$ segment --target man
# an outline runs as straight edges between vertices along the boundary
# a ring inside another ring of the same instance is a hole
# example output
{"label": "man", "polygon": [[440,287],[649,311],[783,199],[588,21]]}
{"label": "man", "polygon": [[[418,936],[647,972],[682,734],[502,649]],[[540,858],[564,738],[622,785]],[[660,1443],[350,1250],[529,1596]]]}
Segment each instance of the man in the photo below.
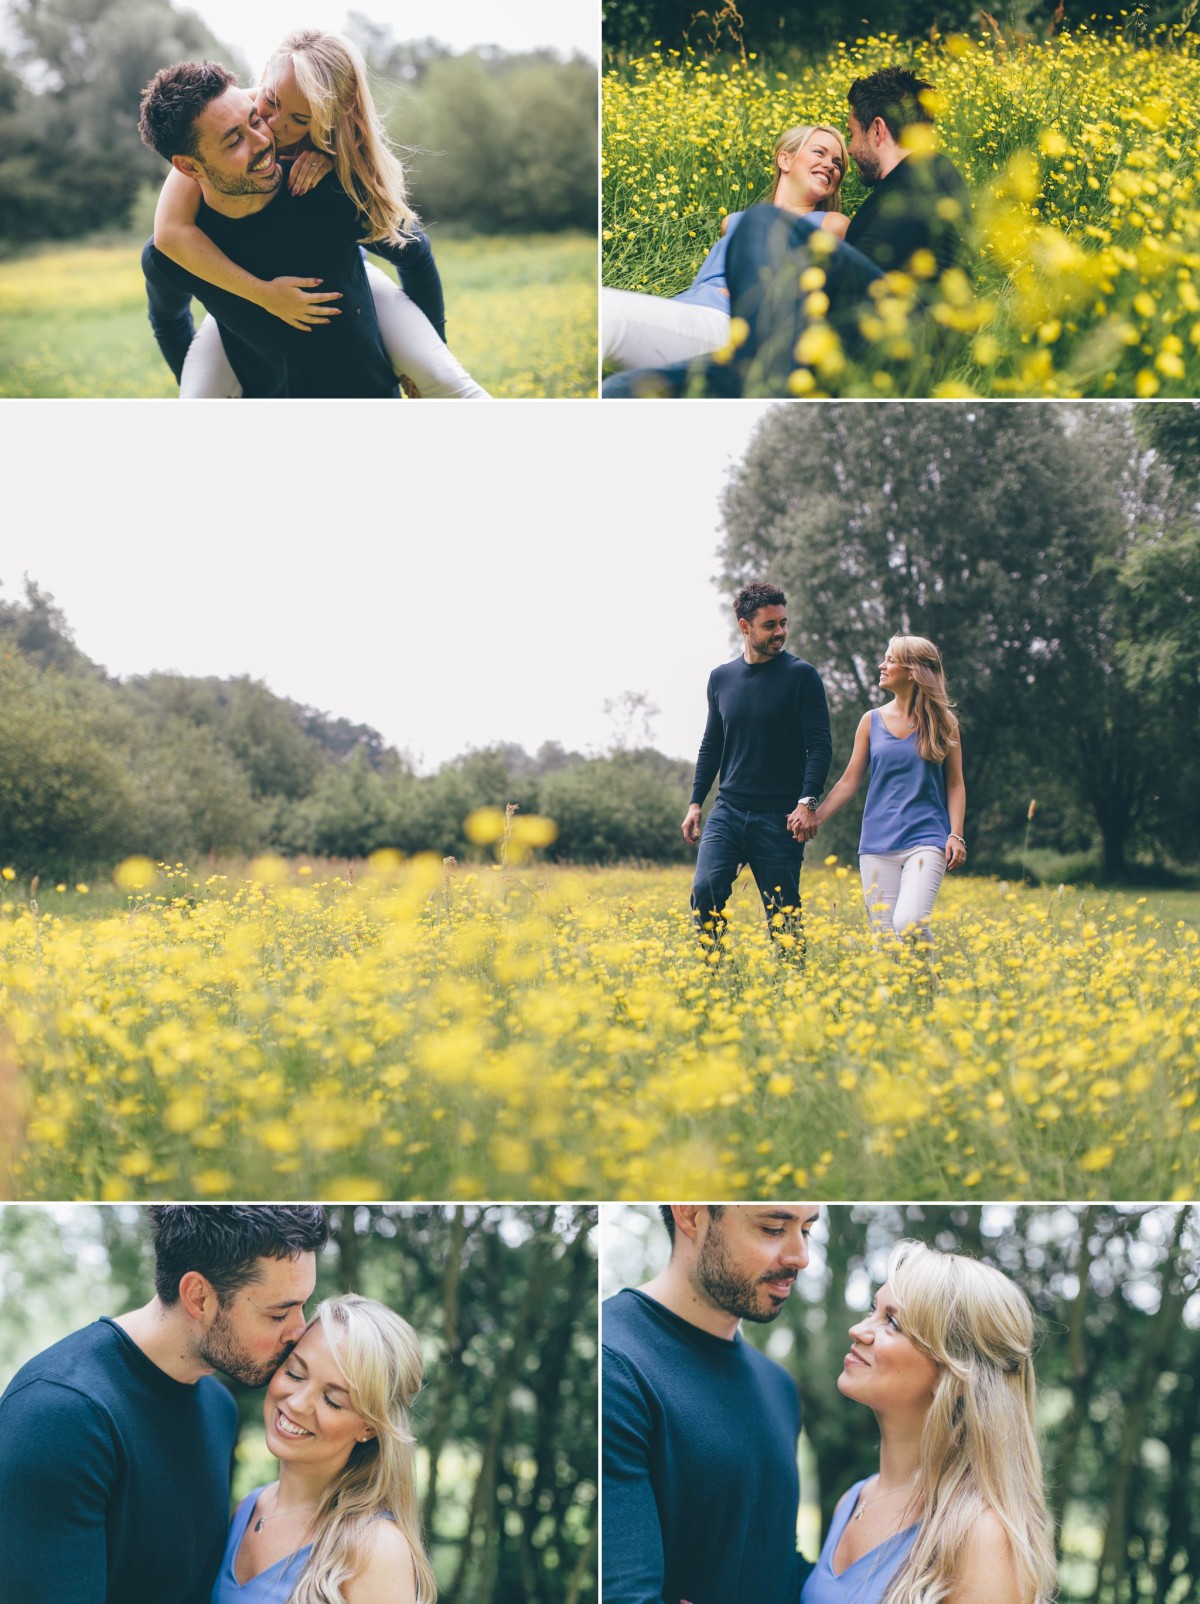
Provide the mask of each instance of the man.
{"label": "man", "polygon": [[313,328],[295,328],[254,303],[191,274],[149,243],[142,252],[153,328],[167,362],[178,379],[193,331],[189,299],[198,298],[219,324],[226,352],[247,396],[384,397],[397,395],[396,377],[382,345],[373,302],[358,245],[363,226],[356,208],[332,175],[302,197],[289,194],[270,129],[229,72],[218,64],[185,62],[161,70],[148,85],[141,104],[139,128],[143,141],[199,186],[202,198],[196,224],[235,264],[263,280],[291,274],[323,281],[317,299],[340,295],[329,322]]}
{"label": "man", "polygon": [[304,1306],[315,1288],[315,1255],[328,1238],[322,1207],[165,1205],[154,1207],[155,1295],[145,1306],[115,1319],[103,1318],[48,1348],[18,1371],[0,1401],[0,1594],[13,1604],[207,1604],[228,1533],[230,1464],[238,1425],[233,1396],[211,1374],[218,1369],[249,1387],[263,1386],[305,1331]]}
{"label": "man", "polygon": [[798,365],[797,349],[810,322],[811,269],[819,269],[827,320],[851,353],[865,348],[860,323],[872,309],[872,287],[893,269],[914,273],[919,293],[926,295],[948,268],[969,268],[970,202],[966,184],[952,162],[932,148],[932,85],[907,69],[892,67],[855,80],[849,88],[848,149],[869,192],[839,244],[808,217],[794,217],[770,205],[749,208],[730,241],[725,268],[733,315],[747,331],[732,364],[705,363],[698,372],[687,364],[617,376],[605,384],[604,396],[683,395],[699,386],[712,394],[787,394],[788,378]]}
{"label": "man", "polygon": [[638,1290],[626,1289],[604,1303],[602,1311],[603,1434],[603,1600],[616,1604],[796,1604],[805,1566],[795,1548],[799,1487],[796,1457],[801,1411],[795,1385],[785,1371],[743,1340],[739,1322],[770,1323],[783,1310],[796,1276],[809,1262],[808,1238],[819,1211],[804,1203],[741,1205],[669,1205],[661,1210],[672,1244],[668,1266]]}
{"label": "man", "polygon": [[[749,863],[765,907],[770,934],[793,954],[802,955],[799,880],[805,842],[816,834],[815,812],[832,758],[829,714],[823,685],[816,668],[784,650],[787,633],[786,597],[769,582],[745,585],[734,600],[734,613],[744,646],[740,657],[713,670],[708,683],[708,717],[697,760],[691,803],[681,826],[686,841],[700,844],[690,902],[698,930],[712,933],[714,954],[719,954],[725,927],[724,907],[742,865]],[[701,834],[701,806],[719,773],[721,790]]]}

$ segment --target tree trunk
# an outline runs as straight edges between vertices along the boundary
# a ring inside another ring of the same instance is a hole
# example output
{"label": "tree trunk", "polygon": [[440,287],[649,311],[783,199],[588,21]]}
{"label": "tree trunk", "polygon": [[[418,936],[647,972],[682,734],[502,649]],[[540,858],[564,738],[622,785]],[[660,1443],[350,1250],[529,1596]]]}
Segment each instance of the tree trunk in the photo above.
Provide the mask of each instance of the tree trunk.
{"label": "tree trunk", "polygon": [[422,1519],[425,1531],[431,1536],[436,1507],[439,1462],[448,1431],[453,1397],[461,1375],[462,1347],[458,1326],[459,1292],[463,1253],[467,1232],[463,1207],[459,1205],[453,1210],[450,1243],[447,1251],[442,1288],[442,1336],[444,1351],[439,1373],[431,1424],[426,1440],[429,1466],[429,1476]]}

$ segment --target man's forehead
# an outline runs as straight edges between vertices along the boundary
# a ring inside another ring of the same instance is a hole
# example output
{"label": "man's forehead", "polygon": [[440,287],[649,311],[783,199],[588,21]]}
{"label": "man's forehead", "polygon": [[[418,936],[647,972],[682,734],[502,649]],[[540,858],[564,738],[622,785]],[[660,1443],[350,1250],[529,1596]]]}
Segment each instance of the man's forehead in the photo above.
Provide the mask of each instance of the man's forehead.
{"label": "man's forehead", "polygon": [[231,84],[223,93],[209,102],[198,115],[196,120],[202,131],[219,139],[246,119],[254,105],[253,99],[247,91]]}
{"label": "man's forehead", "polygon": [[819,1206],[806,1204],[764,1203],[763,1204],[742,1206],[742,1212],[748,1217],[756,1221],[773,1221],[781,1223],[796,1222],[802,1225],[814,1223],[819,1217]]}
{"label": "man's forehead", "polygon": [[304,1304],[312,1294],[316,1281],[315,1254],[303,1253],[294,1258],[279,1259],[268,1257],[259,1258],[256,1265],[257,1275],[240,1290],[259,1307],[290,1307]]}

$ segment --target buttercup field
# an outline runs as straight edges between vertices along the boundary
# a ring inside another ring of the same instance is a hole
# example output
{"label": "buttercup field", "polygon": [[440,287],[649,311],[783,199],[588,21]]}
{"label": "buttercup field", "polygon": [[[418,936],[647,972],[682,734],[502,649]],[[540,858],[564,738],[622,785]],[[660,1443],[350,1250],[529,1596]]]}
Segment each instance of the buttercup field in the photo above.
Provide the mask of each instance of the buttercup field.
{"label": "buttercup field", "polygon": [[752,888],[735,896],[729,951],[715,970],[694,941],[681,871],[560,872],[540,865],[447,868],[434,858],[398,864],[385,857],[353,873],[266,859],[233,876],[127,863],[114,886],[29,890],[9,881],[0,931],[6,980],[2,1094],[7,1189],[24,1197],[288,1197],[667,1196],[671,1190],[749,1197],[772,1189],[822,1197],[1194,1195],[1198,1183],[1200,939],[1195,898],[1014,887],[983,878],[947,885],[935,916],[936,976],[919,955],[875,951],[863,924],[857,879],[839,864],[804,870],[808,965],[768,945]]}
{"label": "buttercup field", "polygon": [[[847,86],[883,65],[908,64],[935,86],[936,143],[967,179],[977,232],[975,272],[946,271],[935,287],[911,274],[890,273],[862,326],[868,353],[851,358],[823,316],[819,263],[808,283],[810,323],[790,387],[796,395],[1073,396],[1182,397],[1196,395],[1200,373],[1200,212],[1197,197],[1197,93],[1200,65],[1194,38],[1184,26],[1143,35],[1130,25],[1102,36],[1082,27],[1049,37],[1002,35],[997,27],[910,43],[888,35],[852,38],[825,53],[799,55],[802,30],[794,30],[782,59],[766,51],[708,53],[703,45],[642,51],[606,72],[604,87],[604,283],[669,297],[686,288],[727,215],[770,197],[771,147],[779,132],[799,122],[845,127]],[[865,194],[852,168],[845,189],[851,215]],[[915,310],[924,297],[933,301],[929,318]]]}

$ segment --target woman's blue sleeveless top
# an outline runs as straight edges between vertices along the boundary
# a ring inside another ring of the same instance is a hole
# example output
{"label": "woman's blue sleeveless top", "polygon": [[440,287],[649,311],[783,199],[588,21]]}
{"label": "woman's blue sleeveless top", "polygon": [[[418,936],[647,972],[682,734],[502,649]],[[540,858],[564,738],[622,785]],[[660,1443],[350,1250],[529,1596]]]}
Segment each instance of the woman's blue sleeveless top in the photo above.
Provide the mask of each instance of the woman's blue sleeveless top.
{"label": "woman's blue sleeveless top", "polygon": [[868,1552],[839,1574],[834,1573],[832,1562],[839,1540],[855,1509],[865,1481],[861,1481],[853,1486],[837,1508],[816,1566],[806,1580],[801,1593],[801,1604],[879,1604],[893,1576],[910,1550],[919,1529],[915,1524],[903,1530]]}
{"label": "woman's blue sleeveless top", "polygon": [[311,1549],[308,1545],[283,1559],[243,1584],[237,1582],[234,1572],[234,1561],[262,1488],[260,1487],[246,1497],[235,1511],[220,1570],[211,1595],[211,1604],[285,1604],[294,1590]]}
{"label": "woman's blue sleeveless top", "polygon": [[870,714],[870,750],[868,792],[862,820],[859,854],[885,854],[903,852],[919,846],[945,847],[950,825],[946,797],[944,765],[922,759],[917,752],[915,732],[902,741],[889,732],[878,708]]}

